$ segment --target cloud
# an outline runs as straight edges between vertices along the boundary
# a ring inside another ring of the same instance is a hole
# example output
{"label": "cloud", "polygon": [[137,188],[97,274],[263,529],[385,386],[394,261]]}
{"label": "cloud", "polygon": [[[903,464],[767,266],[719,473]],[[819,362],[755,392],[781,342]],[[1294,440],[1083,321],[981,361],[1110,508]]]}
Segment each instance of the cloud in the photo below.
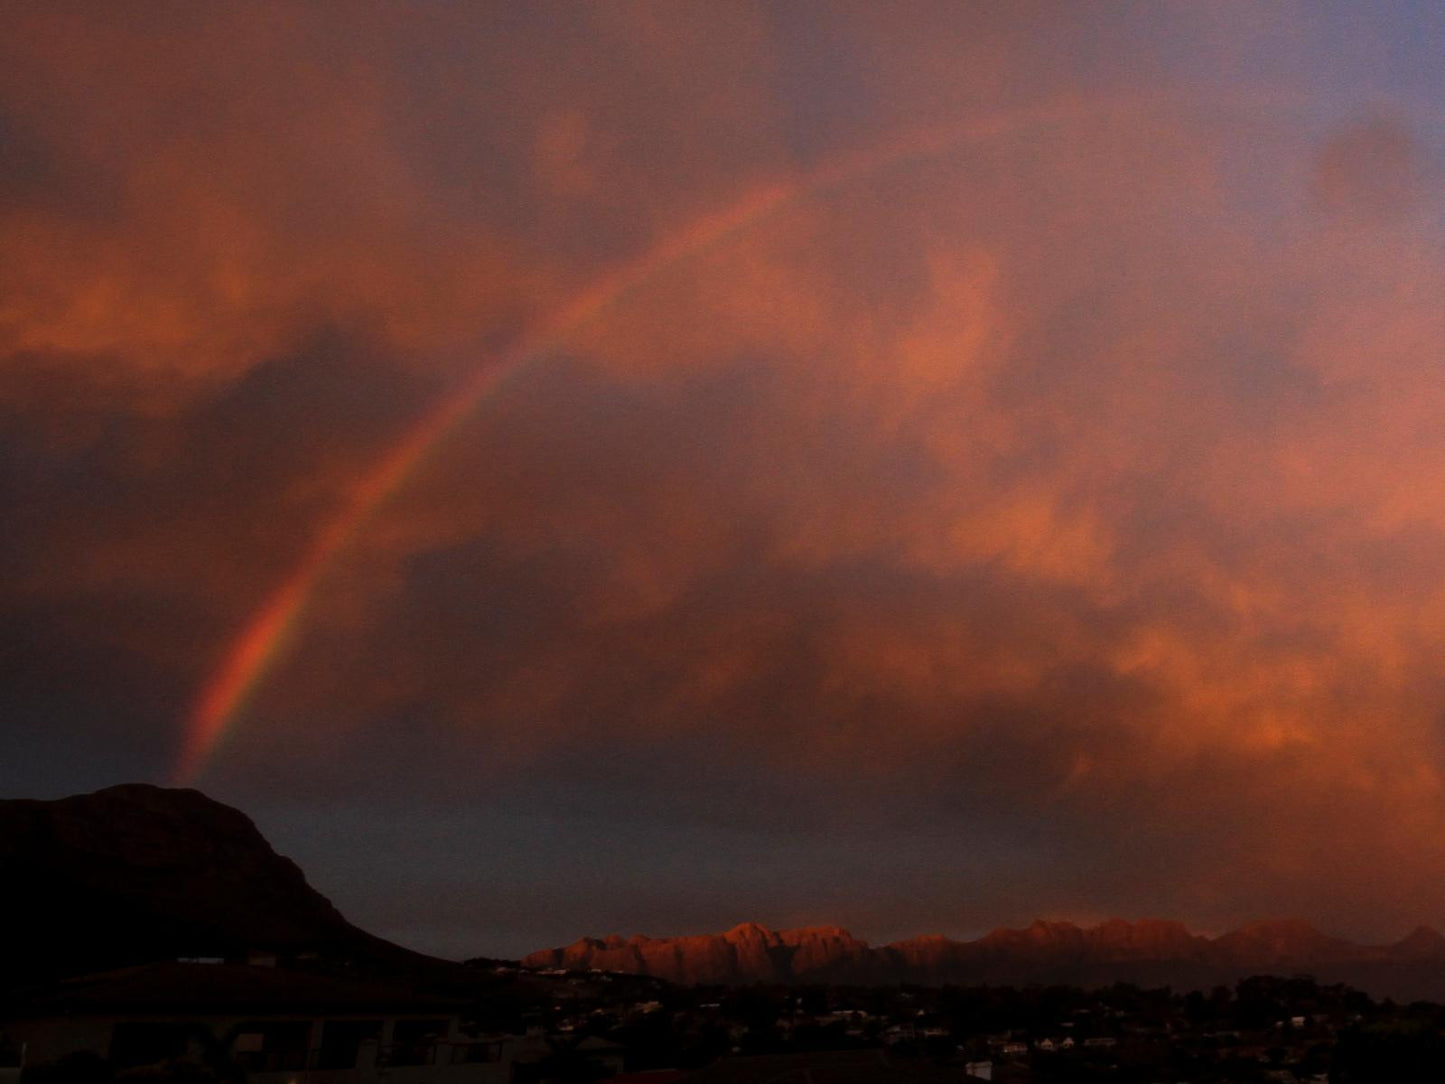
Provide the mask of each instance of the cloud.
{"label": "cloud", "polygon": [[1382,221],[1402,215],[1419,202],[1433,172],[1422,147],[1404,124],[1392,119],[1376,118],[1345,126],[1322,145],[1313,162],[1313,186],[1320,205],[1333,214]]}
{"label": "cloud", "polygon": [[[738,880],[737,915],[812,913],[786,877],[895,935],[954,914],[952,929],[1061,913],[1166,912],[1206,924],[1301,910],[1348,933],[1388,934],[1439,909],[1441,654],[1441,280],[1431,128],[1410,114],[1317,95],[1329,72],[1315,41],[1283,17],[1251,31],[1292,40],[1273,90],[1220,93],[1199,71],[1259,70],[1210,15],[1126,12],[1112,22],[1075,8],[966,9],[881,25],[869,7],[812,14],[625,5],[423,10],[378,6],[114,15],[58,6],[11,16],[0,73],[0,221],[8,256],[0,275],[0,494],[10,512],[0,593],[21,662],[0,687],[30,726],[162,756],[226,646],[387,451],[474,375],[511,357],[495,386],[321,577],[294,646],[259,689],[207,780],[235,799],[421,807],[438,822],[540,815],[724,843],[718,885],[763,847],[767,874]],[[622,849],[659,899],[696,900],[683,867]],[[560,311],[605,296],[524,358],[508,352]],[[1171,41],[1203,41],[1189,80],[1170,80]],[[609,879],[609,914],[656,915]]]}

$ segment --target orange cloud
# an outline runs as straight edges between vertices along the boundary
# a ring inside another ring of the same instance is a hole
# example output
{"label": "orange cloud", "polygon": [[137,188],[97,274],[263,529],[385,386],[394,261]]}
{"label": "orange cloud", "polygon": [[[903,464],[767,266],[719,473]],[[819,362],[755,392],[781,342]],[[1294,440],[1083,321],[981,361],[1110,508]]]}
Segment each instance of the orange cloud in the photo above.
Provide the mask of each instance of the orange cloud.
{"label": "orange cloud", "polygon": [[[1314,100],[1308,28],[1287,16],[1164,12],[1127,56],[1094,14],[1045,5],[912,19],[845,5],[828,13],[627,5],[429,10],[304,8],[120,15],[55,6],[6,16],[0,47],[0,135],[25,150],[0,172],[0,367],[14,523],[3,596],[79,659],[119,650],[174,709],[155,742],[173,752],[176,722],[278,598],[294,645],[263,678],[215,777],[239,788],[280,777],[339,794],[402,783],[445,797],[537,779],[578,795],[615,770],[647,809],[804,826],[944,824],[972,843],[997,836],[1031,859],[1041,909],[1101,913],[1137,897],[1201,922],[1316,907],[1321,921],[1391,921],[1445,890],[1431,864],[1445,820],[1438,770],[1442,640],[1441,285],[1433,138],[1407,108],[1371,112]],[[1238,17],[1285,59],[1265,74],[1229,32]],[[1275,90],[1219,92],[1200,72],[1246,72]],[[676,787],[706,770],[735,773],[695,801]],[[1196,43],[1194,77],[1172,75],[1175,39]]]}

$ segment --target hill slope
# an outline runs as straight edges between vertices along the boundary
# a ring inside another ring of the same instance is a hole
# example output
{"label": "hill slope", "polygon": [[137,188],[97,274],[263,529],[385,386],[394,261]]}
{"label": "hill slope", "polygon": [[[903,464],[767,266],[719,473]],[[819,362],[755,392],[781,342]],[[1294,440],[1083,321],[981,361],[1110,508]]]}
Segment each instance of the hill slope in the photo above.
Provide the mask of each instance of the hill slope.
{"label": "hill slope", "polygon": [[11,985],[183,956],[243,957],[252,950],[290,956],[313,954],[337,963],[394,970],[435,962],[352,927],[326,898],[312,888],[294,862],[277,855],[247,816],[194,790],[167,789],[137,783],[54,801],[0,800],[0,914],[0,975]]}

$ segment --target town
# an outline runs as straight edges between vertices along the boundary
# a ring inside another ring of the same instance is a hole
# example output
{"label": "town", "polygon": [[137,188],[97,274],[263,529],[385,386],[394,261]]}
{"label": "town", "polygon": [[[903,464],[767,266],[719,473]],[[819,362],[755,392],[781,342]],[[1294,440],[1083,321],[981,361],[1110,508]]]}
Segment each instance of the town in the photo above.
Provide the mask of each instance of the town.
{"label": "town", "polygon": [[[542,1075],[515,1074],[515,1080],[586,1080],[618,1068],[633,1073],[673,1069],[696,1081],[762,1079],[747,1074],[752,1061],[778,1074],[849,1064],[855,1067],[849,1079],[977,1079],[1003,1081],[1109,1081],[1269,1082],[1433,1079],[1445,1053],[1445,1008],[1429,1002],[1395,1005],[1342,985],[1323,985],[1308,977],[1251,977],[1229,987],[1182,993],[1121,983],[1091,992],[1068,986],[1002,987],[676,987],[650,979],[595,973],[550,975],[557,982],[550,1001],[532,1021],[532,1034],[547,1036],[551,1056]],[[857,1073],[857,1065],[877,1065],[873,1075]],[[844,1054],[873,1052],[872,1060]]]}
{"label": "town", "polygon": [[68,984],[69,1000],[36,1001],[12,1013],[0,1038],[0,1080],[8,1084],[197,1084],[248,1081],[254,1084],[552,1084],[789,1081],[1079,1081],[1279,1084],[1433,1080],[1445,1057],[1445,1007],[1425,1001],[1404,1005],[1308,977],[1249,977],[1230,987],[1184,993],[1123,983],[1089,991],[1069,986],[680,986],[649,977],[599,971],[533,970],[508,961],[469,960],[486,995],[450,997],[328,975],[313,960],[284,963],[269,958],[240,963],[200,959],[154,964]]}

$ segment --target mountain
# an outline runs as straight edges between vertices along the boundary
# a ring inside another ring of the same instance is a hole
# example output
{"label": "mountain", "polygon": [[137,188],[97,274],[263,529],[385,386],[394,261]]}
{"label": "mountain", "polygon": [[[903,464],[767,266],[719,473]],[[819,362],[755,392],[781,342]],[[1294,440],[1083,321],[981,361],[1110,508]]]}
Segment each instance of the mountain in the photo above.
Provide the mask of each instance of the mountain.
{"label": "mountain", "polygon": [[1148,919],[1135,922],[1113,919],[1091,928],[1060,921],[1038,921],[1023,929],[999,929],[971,942],[926,935],[875,948],[835,926],[774,931],[750,922],[720,934],[670,938],[585,938],[566,947],[535,952],[522,962],[531,968],[597,969],[642,974],[684,984],[737,984],[801,982],[959,984],[1063,983],[1092,986],[1124,981],[1181,988],[1205,988],[1261,973],[1309,973],[1325,982],[1346,982],[1383,997],[1445,999],[1445,937],[1424,926],[1392,945],[1366,946],[1331,937],[1298,919],[1253,923],[1213,939],[1192,933],[1178,922]]}
{"label": "mountain", "polygon": [[1252,923],[1223,935],[1215,941],[1215,949],[1227,959],[1265,966],[1276,969],[1302,967],[1323,961],[1354,961],[1371,958],[1378,951],[1325,935],[1302,920],[1293,919]]}
{"label": "mountain", "polygon": [[1393,955],[1407,958],[1423,960],[1438,960],[1445,964],[1445,936],[1428,927],[1420,926],[1405,938],[1391,946],[1390,950]]}
{"label": "mountain", "polygon": [[351,925],[325,897],[312,888],[297,865],[275,852],[247,816],[194,790],[127,784],[56,801],[0,800],[0,899],[0,982],[12,985],[178,957],[244,958],[251,952],[320,959],[353,968],[402,970],[449,965],[392,945]]}

